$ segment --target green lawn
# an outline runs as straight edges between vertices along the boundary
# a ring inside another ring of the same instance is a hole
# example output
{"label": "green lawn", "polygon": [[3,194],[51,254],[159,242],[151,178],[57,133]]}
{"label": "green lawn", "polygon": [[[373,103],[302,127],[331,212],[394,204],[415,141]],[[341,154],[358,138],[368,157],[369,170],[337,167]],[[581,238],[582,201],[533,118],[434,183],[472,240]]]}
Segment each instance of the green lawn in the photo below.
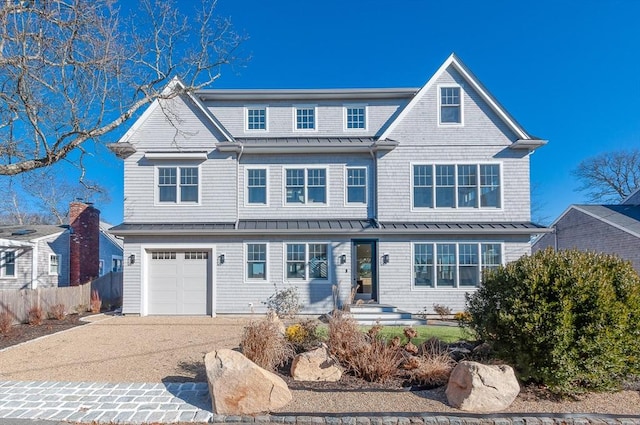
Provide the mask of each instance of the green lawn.
{"label": "green lawn", "polygon": [[[461,340],[470,339],[469,334],[457,326],[438,326],[425,325],[421,326],[416,326],[412,327],[418,332],[418,337],[413,340],[414,345],[419,345],[431,337],[435,337],[449,343]],[[405,342],[403,330],[406,326],[384,326],[379,334],[386,339],[390,339],[396,336],[396,335],[401,337],[403,342]],[[320,325],[318,328],[318,332],[321,336],[326,337],[328,329],[326,325]],[[372,326],[363,326],[362,329],[364,333],[369,330]]]}

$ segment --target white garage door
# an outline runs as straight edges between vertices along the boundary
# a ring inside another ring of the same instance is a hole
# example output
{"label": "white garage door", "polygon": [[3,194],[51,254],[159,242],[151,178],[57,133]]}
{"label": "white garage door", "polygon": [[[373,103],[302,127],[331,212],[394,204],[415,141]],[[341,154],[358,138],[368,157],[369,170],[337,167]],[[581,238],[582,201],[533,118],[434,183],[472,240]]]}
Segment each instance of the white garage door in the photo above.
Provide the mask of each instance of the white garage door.
{"label": "white garage door", "polygon": [[209,307],[209,253],[205,251],[163,251],[150,251],[150,270],[148,282],[148,313],[152,315],[204,315],[211,314]]}

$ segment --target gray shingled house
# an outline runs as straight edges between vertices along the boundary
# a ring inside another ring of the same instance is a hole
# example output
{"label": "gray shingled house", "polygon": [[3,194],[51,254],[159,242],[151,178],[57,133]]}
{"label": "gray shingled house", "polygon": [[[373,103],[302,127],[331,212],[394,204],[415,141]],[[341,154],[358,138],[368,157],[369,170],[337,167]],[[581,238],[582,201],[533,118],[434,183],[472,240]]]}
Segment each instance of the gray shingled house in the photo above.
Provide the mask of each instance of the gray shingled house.
{"label": "gray shingled house", "polygon": [[580,250],[600,252],[614,254],[631,262],[636,270],[640,273],[640,188],[618,205],[572,205],[559,216],[551,225],[552,232],[545,234],[537,239],[532,246],[533,252],[550,247],[559,250],[576,248]]}
{"label": "gray shingled house", "polygon": [[[124,221],[111,231],[125,240],[123,314],[204,314],[264,312],[263,302],[278,288],[297,287],[306,313],[323,313],[350,300],[352,288],[359,300],[390,305],[415,313],[439,303],[457,311],[464,309],[465,294],[479,288],[482,270],[495,267],[530,253],[530,238],[547,230],[530,221],[530,153],[547,143],[531,135],[509,114],[456,56],[452,54],[421,88],[344,89],[204,90],[153,103],[111,149],[124,160]],[[180,80],[173,80],[173,88],[181,88]]]}

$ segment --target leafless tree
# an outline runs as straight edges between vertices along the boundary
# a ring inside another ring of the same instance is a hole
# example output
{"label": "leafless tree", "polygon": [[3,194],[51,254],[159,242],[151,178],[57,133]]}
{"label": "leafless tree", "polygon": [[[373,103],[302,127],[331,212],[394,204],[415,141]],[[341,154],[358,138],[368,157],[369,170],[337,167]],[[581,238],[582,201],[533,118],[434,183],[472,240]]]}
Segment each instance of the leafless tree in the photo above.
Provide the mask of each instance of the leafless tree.
{"label": "leafless tree", "polygon": [[586,193],[590,202],[603,203],[616,203],[622,201],[640,186],[640,149],[606,152],[583,160],[573,172],[581,184],[578,190]]}
{"label": "leafless tree", "polygon": [[[0,175],[14,175],[49,166],[69,157],[70,152],[80,152],[72,159],[82,158],[83,144],[90,140],[100,143],[103,138],[116,130],[145,106],[156,99],[169,98],[210,85],[219,78],[221,66],[242,63],[238,48],[246,38],[233,30],[230,20],[215,16],[216,0],[203,0],[201,7],[192,14],[180,10],[190,6],[190,2],[174,2],[170,0],[139,0],[140,11],[123,14],[114,0],[5,0],[0,3]],[[172,91],[163,90],[176,75],[184,82]]]}
{"label": "leafless tree", "polygon": [[96,183],[84,180],[80,182],[74,179],[65,179],[58,175],[59,170],[54,167],[48,167],[15,176],[4,178],[9,182],[3,190],[4,202],[0,202],[0,223],[25,225],[30,224],[63,224],[67,222],[70,202],[79,199],[86,202],[92,202],[100,205],[108,202],[109,198],[105,189]]}

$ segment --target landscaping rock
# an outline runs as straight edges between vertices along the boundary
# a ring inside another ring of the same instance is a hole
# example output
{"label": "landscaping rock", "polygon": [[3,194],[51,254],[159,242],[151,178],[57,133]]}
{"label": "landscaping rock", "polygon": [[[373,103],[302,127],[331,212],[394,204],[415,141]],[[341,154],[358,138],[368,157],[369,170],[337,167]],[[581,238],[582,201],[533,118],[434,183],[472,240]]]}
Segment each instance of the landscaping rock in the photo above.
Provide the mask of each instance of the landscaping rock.
{"label": "landscaping rock", "polygon": [[297,381],[325,381],[334,382],[340,380],[342,374],[342,370],[337,362],[330,355],[327,347],[324,345],[314,350],[297,355],[292,362],[291,371],[291,376]]}
{"label": "landscaping rock", "polygon": [[452,371],[445,394],[450,405],[459,409],[471,412],[486,413],[504,410],[514,401],[520,391],[520,387],[512,368],[506,365],[484,365],[476,362],[462,361]]}
{"label": "landscaping rock", "polygon": [[288,404],[292,399],[292,395],[284,381],[276,375],[256,365],[239,352],[227,349],[221,349],[206,354],[204,360],[209,388],[212,401],[212,410],[214,414],[229,415],[249,415],[276,410]]}

